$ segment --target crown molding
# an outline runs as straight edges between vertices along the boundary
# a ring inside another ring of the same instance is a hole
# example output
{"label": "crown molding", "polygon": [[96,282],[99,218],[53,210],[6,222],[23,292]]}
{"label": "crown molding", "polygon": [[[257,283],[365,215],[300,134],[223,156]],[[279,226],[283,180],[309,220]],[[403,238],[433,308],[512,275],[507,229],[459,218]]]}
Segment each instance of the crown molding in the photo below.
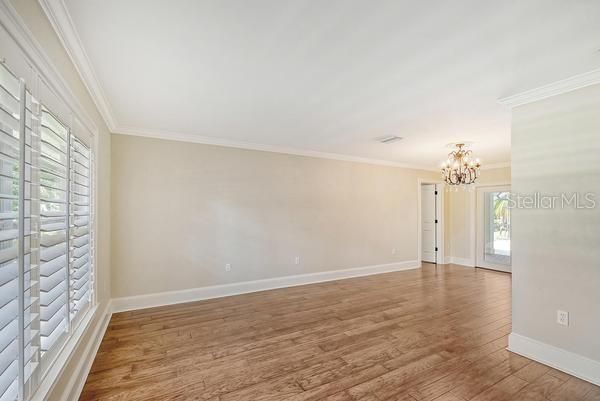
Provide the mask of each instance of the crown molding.
{"label": "crown molding", "polygon": [[[81,78],[110,132],[116,134],[127,135],[212,145],[271,152],[310,157],[353,162],[438,172],[439,169],[426,166],[402,163],[386,160],[374,159],[355,156],[300,149],[289,147],[237,141],[196,135],[136,128],[120,125],[116,119],[86,52],[67,8],[63,0],[38,0],[40,4]],[[483,169],[500,168],[510,166],[510,162],[484,166]]]}
{"label": "crown molding", "polygon": [[110,132],[115,130],[117,125],[113,113],[100,84],[96,74],[89,59],[66,6],[63,0],[39,0],[39,3],[50,22],[81,78]]}
{"label": "crown molding", "polygon": [[499,104],[512,108],[545,99],[554,96],[572,91],[596,84],[600,84],[600,68],[588,72],[577,75],[517,94],[510,96],[498,99]]}
{"label": "crown molding", "polygon": [[356,156],[300,149],[296,148],[231,140],[197,135],[163,131],[159,131],[149,130],[131,127],[118,127],[113,134],[134,136],[184,142],[236,148],[241,149],[261,151],[317,158],[360,163],[386,166],[428,171],[439,172],[438,168],[431,168],[431,166],[425,166],[402,163],[386,160],[367,158]]}
{"label": "crown molding", "polygon": [[509,161],[510,162],[505,162],[495,163],[487,165],[486,164],[482,165],[481,170],[489,170],[494,169],[511,167],[511,162]]}
{"label": "crown molding", "polygon": [[0,24],[13,39],[35,69],[37,73],[41,75],[51,90],[67,105],[70,110],[85,127],[87,129],[96,136],[99,130],[93,120],[78,100],[67,82],[48,56],[44,51],[43,48],[12,5],[9,0],[0,0]]}

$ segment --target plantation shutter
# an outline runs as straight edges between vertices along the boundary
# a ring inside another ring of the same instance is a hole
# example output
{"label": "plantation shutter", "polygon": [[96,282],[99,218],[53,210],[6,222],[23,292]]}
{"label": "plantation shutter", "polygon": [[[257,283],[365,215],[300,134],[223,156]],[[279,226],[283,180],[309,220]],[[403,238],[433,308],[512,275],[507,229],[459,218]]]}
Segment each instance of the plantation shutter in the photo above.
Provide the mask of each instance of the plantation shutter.
{"label": "plantation shutter", "polygon": [[36,370],[39,360],[39,250],[38,215],[30,212],[37,207],[38,188],[37,184],[38,174],[37,166],[38,160],[37,148],[39,125],[39,104],[26,89],[24,83],[16,78],[3,64],[0,68],[0,252],[0,401],[14,400],[24,393],[30,384],[29,380]]}
{"label": "plantation shutter", "polygon": [[[1,28],[0,37],[3,47],[0,57],[0,401],[28,401],[55,362],[60,352],[77,324],[82,321],[94,300],[94,235],[93,187],[94,175],[93,135],[63,99],[53,91],[52,87],[35,69],[17,47],[3,48],[12,41]],[[20,75],[11,72],[2,56],[11,58],[11,66],[17,66]]]}
{"label": "plantation shutter", "polygon": [[71,173],[70,202],[70,237],[71,259],[70,277],[71,293],[71,320],[75,322],[79,320],[82,313],[91,302],[93,294],[92,285],[92,260],[93,238],[91,226],[92,195],[91,191],[93,159],[90,148],[74,135],[72,134],[70,144],[71,161],[70,166]]}
{"label": "plantation shutter", "polygon": [[23,222],[23,305],[24,310],[23,317],[23,382],[25,389],[29,384],[30,379],[38,367],[40,356],[39,338],[40,332],[40,290],[39,286],[40,282],[39,217],[38,209],[39,201],[39,155],[40,105],[27,89],[25,92],[25,136],[22,145],[24,147],[23,174],[22,182],[23,194],[21,199],[23,210],[21,217]]}
{"label": "plantation shutter", "polygon": [[0,69],[0,401],[17,400],[19,389],[18,383],[19,365],[19,260],[19,199],[20,165],[20,83],[5,66],[1,64]]}
{"label": "plantation shutter", "polygon": [[39,206],[40,222],[40,295],[41,347],[42,355],[53,348],[67,331],[68,325],[68,183],[68,145],[69,129],[62,123],[46,108],[42,106],[41,129],[40,162],[40,202]]}

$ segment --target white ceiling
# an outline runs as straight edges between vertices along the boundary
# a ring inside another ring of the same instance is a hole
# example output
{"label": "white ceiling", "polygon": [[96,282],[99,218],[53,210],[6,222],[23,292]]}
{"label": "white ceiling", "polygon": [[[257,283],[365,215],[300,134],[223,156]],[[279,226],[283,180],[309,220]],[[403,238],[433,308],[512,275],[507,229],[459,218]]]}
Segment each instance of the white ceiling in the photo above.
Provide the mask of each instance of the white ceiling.
{"label": "white ceiling", "polygon": [[[182,0],[160,1],[136,0],[63,0],[107,104],[116,131],[221,143],[249,143],[390,161],[435,169],[447,154],[446,143],[471,140],[473,149],[486,165],[500,163],[510,160],[510,112],[496,100],[600,67],[600,0],[457,0],[453,1],[293,0]],[[404,140],[387,146],[374,141],[377,137],[400,135]]]}

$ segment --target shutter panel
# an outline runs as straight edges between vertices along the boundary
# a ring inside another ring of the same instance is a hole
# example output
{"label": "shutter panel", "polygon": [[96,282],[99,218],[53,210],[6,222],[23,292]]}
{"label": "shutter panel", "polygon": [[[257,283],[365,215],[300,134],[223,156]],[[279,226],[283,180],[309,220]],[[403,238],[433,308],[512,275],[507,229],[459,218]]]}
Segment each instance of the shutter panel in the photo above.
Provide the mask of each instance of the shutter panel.
{"label": "shutter panel", "polygon": [[70,308],[72,321],[77,322],[92,300],[92,263],[91,250],[93,245],[90,212],[91,208],[92,156],[90,149],[76,137],[72,135],[70,143],[71,147],[70,151],[71,157],[70,165],[71,169],[70,206],[70,243],[71,253],[70,284],[71,292],[70,296],[71,304]]}
{"label": "shutter panel", "polygon": [[37,205],[38,155],[36,151],[39,126],[39,105],[18,79],[4,65],[0,66],[0,400],[11,400],[18,396],[19,388],[18,377],[22,367],[22,382],[25,390],[31,376],[36,370],[39,358],[38,345],[39,323],[38,284],[39,280],[38,225],[38,216],[32,213],[32,204]]}
{"label": "shutter panel", "polygon": [[20,131],[20,81],[0,63],[0,401],[17,400],[19,390],[18,379],[19,367],[19,252],[18,248],[19,218],[20,143],[19,135]]}
{"label": "shutter panel", "polygon": [[25,395],[29,394],[31,388],[29,382],[38,365],[40,357],[40,346],[39,295],[40,291],[39,286],[40,281],[39,270],[39,212],[39,152],[40,104],[34,99],[29,91],[25,91],[25,132],[24,149],[25,153],[23,185],[23,204],[24,208],[23,219],[23,240],[24,244],[23,255],[23,296],[24,300],[23,311],[23,382]]}
{"label": "shutter panel", "polygon": [[68,250],[67,246],[68,230],[68,191],[67,187],[68,173],[68,128],[63,124],[46,108],[42,106],[40,139],[39,176],[39,201],[40,233],[39,237],[40,253],[40,338],[42,356],[56,345],[66,332],[68,328]]}

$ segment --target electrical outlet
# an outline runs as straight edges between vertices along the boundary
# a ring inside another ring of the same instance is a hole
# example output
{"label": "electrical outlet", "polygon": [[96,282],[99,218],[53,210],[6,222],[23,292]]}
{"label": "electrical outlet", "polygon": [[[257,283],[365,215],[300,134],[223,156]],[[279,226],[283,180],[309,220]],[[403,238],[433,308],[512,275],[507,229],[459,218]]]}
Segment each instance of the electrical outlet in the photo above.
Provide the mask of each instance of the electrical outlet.
{"label": "electrical outlet", "polygon": [[557,323],[560,325],[565,326],[569,326],[569,313],[565,311],[557,310]]}
{"label": "electrical outlet", "polygon": [[294,262],[297,266],[300,262],[300,257],[298,256],[296,256]]}
{"label": "electrical outlet", "polygon": [[393,248],[391,252],[393,256],[394,255],[396,254],[396,248]]}
{"label": "electrical outlet", "polygon": [[229,263],[225,265],[225,271],[228,272],[231,270],[231,263],[230,265]]}

